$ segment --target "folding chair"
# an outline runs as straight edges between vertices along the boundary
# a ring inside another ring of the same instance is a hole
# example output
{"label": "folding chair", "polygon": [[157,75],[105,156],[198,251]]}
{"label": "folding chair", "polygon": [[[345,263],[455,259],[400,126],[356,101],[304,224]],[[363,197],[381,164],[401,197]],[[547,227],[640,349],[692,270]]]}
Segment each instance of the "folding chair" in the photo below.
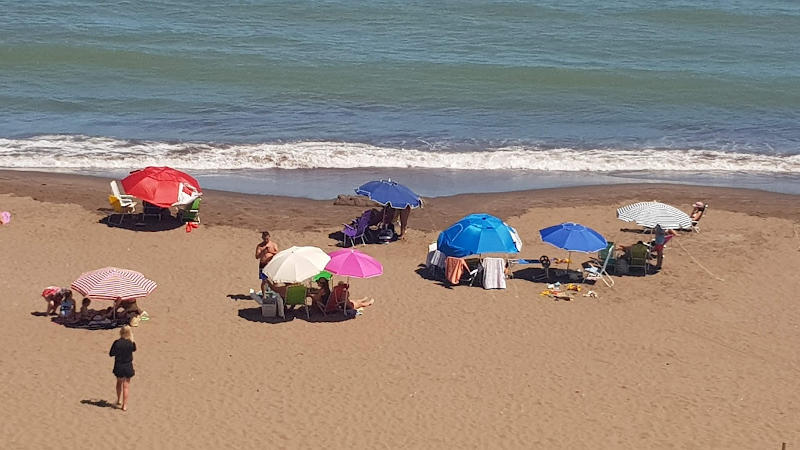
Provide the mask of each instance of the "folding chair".
{"label": "folding chair", "polygon": [[288,287],[286,293],[286,297],[284,301],[285,306],[303,306],[306,312],[307,318],[310,318],[308,307],[306,300],[307,288],[303,285],[294,285]]}
{"label": "folding chair", "polygon": [[[602,280],[608,287],[612,287],[615,283],[614,279],[608,274],[607,269],[611,263],[612,259],[614,262],[613,256],[613,251],[608,249],[600,251],[605,253],[605,258],[603,261],[602,266],[598,267],[591,264],[591,263],[583,268],[583,282],[590,280],[594,281],[598,280]],[[612,249],[613,249],[613,243],[610,243]]]}

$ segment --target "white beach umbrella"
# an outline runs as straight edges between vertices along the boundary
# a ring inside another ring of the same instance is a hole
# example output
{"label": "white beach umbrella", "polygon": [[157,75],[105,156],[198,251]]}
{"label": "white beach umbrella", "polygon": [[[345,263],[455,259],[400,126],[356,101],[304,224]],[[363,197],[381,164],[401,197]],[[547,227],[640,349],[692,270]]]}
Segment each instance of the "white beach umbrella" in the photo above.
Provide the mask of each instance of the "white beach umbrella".
{"label": "white beach umbrella", "polygon": [[276,254],[268,264],[264,267],[263,272],[266,275],[273,281],[277,282],[292,283],[301,282],[318,274],[323,270],[330,260],[330,256],[319,248],[308,246],[293,246]]}
{"label": "white beach umbrella", "polygon": [[672,206],[658,202],[640,202],[618,208],[617,213],[617,217],[626,222],[634,222],[639,225],[648,228],[653,228],[657,225],[661,225],[662,229],[690,229],[692,223],[690,217],[684,212]]}

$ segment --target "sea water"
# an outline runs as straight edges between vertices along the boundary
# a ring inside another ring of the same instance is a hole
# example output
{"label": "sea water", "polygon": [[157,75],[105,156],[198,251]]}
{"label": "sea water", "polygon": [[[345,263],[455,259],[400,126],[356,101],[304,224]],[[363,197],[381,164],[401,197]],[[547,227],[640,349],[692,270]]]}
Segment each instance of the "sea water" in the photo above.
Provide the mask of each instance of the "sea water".
{"label": "sea water", "polygon": [[416,1],[354,0],[110,2],[50,0],[37,2],[0,0],[0,167],[57,170],[113,176],[147,165],[168,165],[189,170],[206,186],[246,192],[329,198],[372,178],[393,177],[428,195],[639,181],[661,181],[747,187],[800,194],[800,2],[789,0],[603,1],[560,0],[520,1],[464,0]]}

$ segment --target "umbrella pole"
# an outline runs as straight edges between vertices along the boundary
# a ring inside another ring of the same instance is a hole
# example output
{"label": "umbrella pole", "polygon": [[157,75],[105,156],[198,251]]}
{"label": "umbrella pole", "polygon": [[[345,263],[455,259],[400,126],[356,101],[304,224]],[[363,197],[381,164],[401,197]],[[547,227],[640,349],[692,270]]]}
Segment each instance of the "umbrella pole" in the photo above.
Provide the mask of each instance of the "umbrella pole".
{"label": "umbrella pole", "polygon": [[346,277],[347,290],[346,288],[347,294],[345,296],[343,304],[343,314],[346,318],[347,314],[346,312],[348,308],[349,288],[350,290],[349,281],[349,276]]}

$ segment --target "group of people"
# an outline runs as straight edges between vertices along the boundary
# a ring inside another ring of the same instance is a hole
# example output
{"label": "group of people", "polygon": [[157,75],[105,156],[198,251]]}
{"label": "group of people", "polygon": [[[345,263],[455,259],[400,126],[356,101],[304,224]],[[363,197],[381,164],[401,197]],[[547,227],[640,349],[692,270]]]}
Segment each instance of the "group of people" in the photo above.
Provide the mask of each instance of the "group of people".
{"label": "group of people", "polygon": [[133,367],[133,354],[136,350],[132,329],[129,323],[138,324],[137,320],[140,316],[141,312],[135,300],[125,302],[117,301],[111,306],[101,310],[90,309],[91,300],[85,297],[82,301],[80,309],[76,309],[76,305],[71,289],[55,286],[50,286],[43,291],[42,295],[46,302],[46,315],[57,315],[60,321],[69,324],[96,321],[116,321],[116,323],[127,323],[120,328],[120,338],[115,341],[110,348],[109,356],[116,358],[112,371],[116,378],[117,407],[126,412],[127,408],[130,382],[135,373]]}
{"label": "group of people", "polygon": [[[646,247],[646,252],[650,253],[656,260],[655,269],[662,269],[664,246],[678,233],[673,229],[664,229],[659,223],[653,229],[653,239],[650,243],[645,243],[641,240],[632,245],[617,245],[616,250],[620,251],[622,259],[630,260],[632,251],[635,246],[642,246]],[[707,207],[704,202],[698,201],[693,204],[693,210],[689,215],[694,227],[697,223],[701,219]]]}
{"label": "group of people", "polygon": [[82,300],[80,308],[77,308],[72,291],[68,288],[50,286],[43,291],[42,296],[46,303],[46,315],[58,315],[58,321],[68,324],[74,324],[104,321],[112,321],[127,324],[136,323],[141,312],[135,299],[130,301],[115,301],[114,305],[99,310],[91,308],[91,301],[88,297]]}
{"label": "group of people", "polygon": [[[259,262],[259,279],[261,283],[262,298],[266,298],[267,288],[285,298],[287,290],[290,285],[274,282],[264,273],[264,269],[279,251],[277,244],[272,240],[269,231],[261,231],[261,240],[257,245],[255,253],[255,257]],[[326,305],[331,292],[329,281],[325,278],[321,278],[316,281],[318,288],[312,292],[308,299],[314,304],[319,304]],[[365,297],[358,299],[350,299],[348,293],[343,300],[347,309],[358,309],[363,307],[370,306],[374,303],[374,299]],[[345,283],[340,281],[338,285],[345,285]],[[349,292],[346,288],[344,292]]]}

